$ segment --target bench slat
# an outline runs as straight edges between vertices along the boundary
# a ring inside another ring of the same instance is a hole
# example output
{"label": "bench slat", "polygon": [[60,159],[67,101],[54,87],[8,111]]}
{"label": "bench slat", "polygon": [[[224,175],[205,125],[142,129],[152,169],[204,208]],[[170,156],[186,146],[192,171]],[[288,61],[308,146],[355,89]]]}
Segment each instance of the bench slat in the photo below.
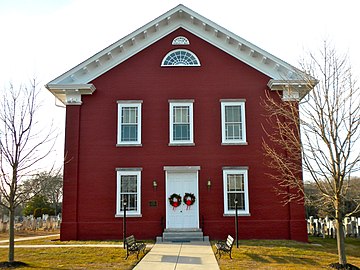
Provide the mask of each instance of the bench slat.
{"label": "bench slat", "polygon": [[137,258],[138,260],[138,255],[142,249],[145,255],[145,252],[146,244],[139,242],[138,243],[133,235],[130,236],[125,239],[126,244],[127,254],[125,259],[127,259],[129,255],[129,253],[137,253]]}
{"label": "bench slat", "polygon": [[217,250],[216,254],[219,254],[219,257],[221,257],[221,252],[228,253],[229,253],[230,258],[232,259],[231,255],[232,247],[234,242],[234,238],[229,235],[228,236],[226,240],[227,241],[221,241],[215,244]]}

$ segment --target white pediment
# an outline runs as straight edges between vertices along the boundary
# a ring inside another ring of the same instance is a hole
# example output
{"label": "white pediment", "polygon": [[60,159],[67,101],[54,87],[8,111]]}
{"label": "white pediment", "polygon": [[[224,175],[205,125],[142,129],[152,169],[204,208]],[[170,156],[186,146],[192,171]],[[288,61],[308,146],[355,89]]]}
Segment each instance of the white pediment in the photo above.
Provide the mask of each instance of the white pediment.
{"label": "white pediment", "polygon": [[64,102],[52,89],[56,85],[86,85],[96,78],[172,32],[179,28],[183,28],[243,62],[269,77],[275,81],[302,81],[304,74],[292,66],[222,27],[182,5],[178,6],[111,45],[65,73],[48,83],[46,86],[54,95]]}

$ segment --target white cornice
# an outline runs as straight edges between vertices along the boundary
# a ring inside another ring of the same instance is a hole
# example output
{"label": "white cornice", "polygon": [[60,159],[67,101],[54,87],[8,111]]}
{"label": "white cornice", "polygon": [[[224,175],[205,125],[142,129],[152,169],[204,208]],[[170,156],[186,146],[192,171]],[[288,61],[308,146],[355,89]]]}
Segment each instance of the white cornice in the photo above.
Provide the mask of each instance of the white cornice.
{"label": "white cornice", "polygon": [[92,84],[52,84],[50,83],[44,86],[63,103],[66,105],[81,105],[82,103],[81,96],[84,95],[91,95],[96,89],[94,85]]}
{"label": "white cornice", "polygon": [[307,79],[299,80],[277,80],[271,79],[267,84],[271,91],[282,91],[283,95],[282,94],[282,99],[285,101],[294,101],[294,100],[298,101],[302,99],[307,93],[317,85],[318,81],[314,79],[306,80]]}
{"label": "white cornice", "polygon": [[167,35],[175,30],[179,28],[183,28],[229,54],[273,79],[274,80],[301,80],[304,74],[292,66],[222,27],[182,5],[181,4],[169,11],[147,24],[101,51],[65,73],[48,83],[48,85],[70,85],[87,84],[96,78]]}

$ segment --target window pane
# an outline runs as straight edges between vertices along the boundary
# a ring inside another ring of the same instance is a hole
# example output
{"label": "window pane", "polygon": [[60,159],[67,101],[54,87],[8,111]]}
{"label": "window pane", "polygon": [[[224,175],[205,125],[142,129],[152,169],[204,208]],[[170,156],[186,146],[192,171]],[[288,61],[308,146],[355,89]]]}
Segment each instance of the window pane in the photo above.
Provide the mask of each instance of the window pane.
{"label": "window pane", "polygon": [[123,107],[122,110],[122,122],[123,124],[130,123],[137,123],[137,107]]}
{"label": "window pane", "polygon": [[225,109],[225,120],[228,124],[228,122],[237,123],[241,122],[241,107],[239,106],[226,106]]}
{"label": "window pane", "polygon": [[137,175],[122,175],[121,177],[120,190],[120,211],[124,211],[124,200],[126,197],[127,203],[127,210],[130,211],[137,211],[137,203],[138,197],[137,193],[138,191],[137,180]]}
{"label": "window pane", "polygon": [[201,64],[200,63],[195,54],[194,54],[190,51],[185,50],[181,49],[182,50],[176,50],[166,55],[162,62],[164,66],[173,66],[177,65],[194,66],[198,66]]}
{"label": "window pane", "polygon": [[190,140],[190,125],[188,124],[174,124],[173,131],[173,139],[176,140]]}
{"label": "window pane", "polygon": [[137,211],[137,194],[121,194],[121,199],[120,203],[121,203],[120,207],[120,211],[124,211],[124,198],[126,198],[127,202],[127,211]]}
{"label": "window pane", "polygon": [[133,192],[137,192],[137,176],[135,175],[124,175],[122,176],[121,177],[121,193]]}
{"label": "window pane", "polygon": [[181,109],[179,107],[175,107],[173,108],[174,120],[173,118],[174,123],[181,123]]}
{"label": "window pane", "polygon": [[242,174],[227,174],[227,189],[228,199],[227,197],[228,203],[228,210],[235,210],[235,198],[237,198],[238,202],[238,209],[241,210],[245,210],[245,206],[244,183],[244,175]]}
{"label": "window pane", "polygon": [[225,122],[233,122],[233,120],[232,111],[230,106],[226,106],[225,109]]}
{"label": "window pane", "polygon": [[174,123],[189,123],[189,107],[187,106],[174,106],[173,110],[174,116]]}
{"label": "window pane", "polygon": [[232,191],[244,191],[244,178],[242,174],[228,174],[227,177],[228,183],[227,187],[229,192]]}
{"label": "window pane", "polygon": [[121,128],[121,140],[122,142],[137,141],[138,137],[138,126],[136,125],[123,124]]}
{"label": "window pane", "polygon": [[226,106],[225,104],[225,120],[224,124],[225,130],[225,140],[243,140],[244,136],[243,132],[242,113],[242,108],[240,105]]}
{"label": "window pane", "polygon": [[238,202],[238,210],[245,210],[245,197],[244,193],[228,193],[228,210],[235,210],[235,198],[237,198]]}
{"label": "window pane", "polygon": [[189,107],[182,107],[182,122],[185,123],[189,123]]}
{"label": "window pane", "polygon": [[225,124],[225,133],[226,139],[242,139],[242,128],[241,124],[227,124],[229,123]]}

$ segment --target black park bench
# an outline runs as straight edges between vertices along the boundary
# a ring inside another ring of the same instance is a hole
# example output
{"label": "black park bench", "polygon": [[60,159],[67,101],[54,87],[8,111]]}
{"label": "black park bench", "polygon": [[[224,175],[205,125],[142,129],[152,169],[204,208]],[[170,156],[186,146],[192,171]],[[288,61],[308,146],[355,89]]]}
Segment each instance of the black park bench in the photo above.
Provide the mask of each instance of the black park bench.
{"label": "black park bench", "polygon": [[134,235],[130,235],[132,236],[127,237],[125,242],[126,246],[126,251],[127,251],[125,260],[126,259],[127,259],[130,253],[137,253],[137,260],[139,255],[139,254],[142,249],[145,255],[145,252],[146,244],[141,242],[136,241]]}
{"label": "black park bench", "polygon": [[217,254],[219,254],[219,258],[221,258],[221,253],[229,253],[230,259],[232,259],[231,254],[234,241],[234,238],[231,236],[229,234],[226,240],[227,241],[220,241],[215,244],[215,246],[217,249],[216,255]]}

